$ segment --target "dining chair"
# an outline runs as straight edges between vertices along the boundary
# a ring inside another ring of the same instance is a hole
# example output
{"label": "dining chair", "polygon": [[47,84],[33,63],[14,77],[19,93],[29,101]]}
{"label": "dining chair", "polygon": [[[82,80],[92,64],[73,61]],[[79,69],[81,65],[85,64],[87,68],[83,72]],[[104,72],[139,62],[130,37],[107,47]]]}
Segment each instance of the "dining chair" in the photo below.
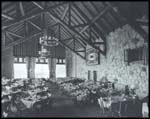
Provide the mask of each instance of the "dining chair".
{"label": "dining chair", "polygon": [[142,113],[143,117],[148,117],[149,113],[148,103],[143,102],[145,103],[142,104]]}
{"label": "dining chair", "polygon": [[[122,115],[121,113],[122,113],[122,109],[124,109],[122,108],[122,101],[118,101],[117,103],[114,103],[112,104],[112,115],[114,117],[114,114],[117,114],[118,116],[121,117]],[[127,108],[125,107],[125,108]],[[126,105],[125,105],[126,106]],[[126,109],[125,110],[126,110]]]}
{"label": "dining chair", "polygon": [[103,117],[110,115],[110,113],[112,117],[111,105],[111,101],[110,98],[107,97],[107,98],[100,97],[98,100],[98,102],[100,106],[101,112],[101,116],[105,116]]}

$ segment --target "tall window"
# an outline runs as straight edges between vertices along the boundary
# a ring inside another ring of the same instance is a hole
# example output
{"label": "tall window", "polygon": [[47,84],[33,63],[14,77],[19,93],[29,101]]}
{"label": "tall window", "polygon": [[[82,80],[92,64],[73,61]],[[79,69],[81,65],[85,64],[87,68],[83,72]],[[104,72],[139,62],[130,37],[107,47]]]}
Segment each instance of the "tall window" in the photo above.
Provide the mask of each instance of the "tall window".
{"label": "tall window", "polygon": [[56,78],[65,77],[66,77],[66,65],[64,64],[57,64],[56,67]]}
{"label": "tall window", "polygon": [[[35,69],[35,77],[38,78],[49,78],[49,69],[48,64],[36,64]],[[66,68],[65,64],[57,64],[56,67],[56,78],[65,77],[66,77]]]}
{"label": "tall window", "polygon": [[35,67],[35,78],[49,78],[49,69],[48,64],[36,64]]}
{"label": "tall window", "polygon": [[25,63],[14,63],[14,78],[27,78],[27,68]]}
{"label": "tall window", "polygon": [[[24,63],[24,59],[18,58],[13,59],[15,60],[14,67],[14,78],[27,78],[27,66],[25,62]],[[49,61],[45,61],[42,65],[42,60],[40,65],[40,63],[36,63],[35,68],[35,78],[49,78],[49,68],[47,62]],[[56,64],[56,78],[59,78],[66,77],[66,66],[67,65],[63,64],[64,62],[63,63],[59,64]]]}

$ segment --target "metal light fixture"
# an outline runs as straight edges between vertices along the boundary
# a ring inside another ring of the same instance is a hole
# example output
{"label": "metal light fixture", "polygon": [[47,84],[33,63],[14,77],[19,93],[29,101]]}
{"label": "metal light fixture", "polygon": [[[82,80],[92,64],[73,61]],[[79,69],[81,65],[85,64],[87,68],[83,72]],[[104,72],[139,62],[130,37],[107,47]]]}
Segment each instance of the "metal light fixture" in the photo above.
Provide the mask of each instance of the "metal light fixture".
{"label": "metal light fixture", "polygon": [[51,52],[47,50],[49,49],[46,48],[50,47],[53,47],[58,45],[59,43],[58,44],[58,39],[53,35],[55,34],[52,34],[49,36],[46,29],[44,31],[44,35],[40,37],[39,42],[41,45],[41,51],[39,51],[40,58],[44,58],[49,57],[51,56]]}

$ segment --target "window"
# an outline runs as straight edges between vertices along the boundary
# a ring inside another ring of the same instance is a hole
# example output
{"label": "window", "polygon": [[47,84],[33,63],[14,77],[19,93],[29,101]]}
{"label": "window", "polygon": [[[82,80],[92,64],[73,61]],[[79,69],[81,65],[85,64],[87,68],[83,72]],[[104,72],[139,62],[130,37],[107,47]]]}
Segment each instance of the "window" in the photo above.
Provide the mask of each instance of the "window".
{"label": "window", "polygon": [[91,72],[92,71],[88,70],[88,80],[91,80]]}
{"label": "window", "polygon": [[128,62],[129,65],[130,63],[144,60],[143,57],[143,48],[145,47],[138,47],[140,48],[130,49],[125,50],[124,54],[126,55],[124,57],[125,59],[124,58],[125,62]]}
{"label": "window", "polygon": [[27,68],[25,63],[14,63],[14,78],[27,78]]}
{"label": "window", "polygon": [[97,82],[97,71],[93,71],[93,75],[94,83]]}
{"label": "window", "polygon": [[18,60],[18,58],[14,58],[14,62],[17,62]]}
{"label": "window", "polygon": [[23,62],[23,58],[19,58],[19,62]]}
{"label": "window", "polygon": [[56,67],[56,78],[65,77],[66,77],[66,65],[64,64],[57,64]]}
{"label": "window", "polygon": [[49,69],[48,64],[36,64],[35,67],[35,78],[49,78]]}

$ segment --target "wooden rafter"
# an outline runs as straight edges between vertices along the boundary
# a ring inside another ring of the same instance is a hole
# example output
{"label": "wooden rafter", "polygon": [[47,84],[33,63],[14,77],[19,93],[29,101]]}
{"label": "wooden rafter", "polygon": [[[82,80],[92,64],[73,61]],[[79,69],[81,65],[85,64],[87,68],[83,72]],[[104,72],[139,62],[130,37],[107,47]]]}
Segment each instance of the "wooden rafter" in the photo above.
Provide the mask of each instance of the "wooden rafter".
{"label": "wooden rafter", "polygon": [[26,21],[28,22],[37,29],[41,31],[42,29],[37,25],[30,21]]}
{"label": "wooden rafter", "polygon": [[[73,39],[77,40],[81,45],[83,47],[85,47],[85,43],[84,45],[83,42],[82,42],[76,38],[70,33],[71,37],[70,36],[70,40]],[[68,31],[70,29],[67,29],[67,27],[64,27],[61,23],[62,27],[66,28]]]}
{"label": "wooden rafter", "polygon": [[90,24],[84,27],[80,32],[80,34],[84,32],[86,30],[94,23],[101,17],[103,16],[101,15],[103,15],[109,10],[110,10],[111,7],[109,6],[107,6],[104,10],[97,15],[90,23]]}
{"label": "wooden rafter", "polygon": [[7,31],[5,35],[7,35],[4,37],[8,37],[11,41],[15,41],[14,40],[10,35]]}
{"label": "wooden rafter", "polygon": [[[66,48],[70,50],[75,53],[75,54],[79,56],[83,59],[85,60],[87,58],[81,55],[73,49],[68,46],[70,45],[67,45],[63,42],[60,40],[59,40],[60,45],[61,45]],[[58,30],[59,36],[58,35],[59,39],[61,39],[61,34],[60,27],[61,29],[61,24],[58,24],[58,28],[59,26]]]}
{"label": "wooden rafter", "polygon": [[53,9],[54,7],[54,9],[65,4],[68,4],[68,2],[64,2],[66,1],[59,3],[54,5],[49,8]]}
{"label": "wooden rafter", "polygon": [[23,38],[23,36],[21,36],[12,32],[8,31],[7,32],[7,33],[19,38]]}
{"label": "wooden rafter", "polygon": [[90,24],[88,23],[82,23],[84,24],[80,24],[71,26],[73,28],[85,27],[86,26]]}
{"label": "wooden rafter", "polygon": [[72,51],[83,59],[85,60],[86,58],[81,55],[75,51],[73,51],[75,50],[71,48],[67,45],[61,41],[59,41],[60,44],[66,48]]}
{"label": "wooden rafter", "polygon": [[[91,22],[87,16],[81,11],[77,5],[73,3],[73,4],[76,9],[77,11],[78,9],[78,11],[88,22],[89,24]],[[105,42],[106,39],[102,31],[101,31],[96,27],[94,27],[96,30],[100,35],[99,35]],[[92,28],[95,24],[93,22]],[[110,6],[109,4],[108,6]]]}
{"label": "wooden rafter", "polygon": [[[64,28],[68,31],[69,31],[69,33],[72,37],[72,39],[75,39],[79,41],[82,46],[85,46],[85,41],[81,41],[75,38],[72,34],[71,32],[70,34],[70,30],[73,29],[69,26],[68,25],[68,24],[64,22],[64,21],[59,18],[57,20],[57,15],[56,17],[52,15],[48,12],[47,13],[55,22],[60,23],[61,23],[61,24],[63,27]],[[70,27],[70,28],[69,29],[69,27]]]}
{"label": "wooden rafter", "polygon": [[25,14],[22,2],[19,2],[19,6],[22,16],[25,16]]}
{"label": "wooden rafter", "polygon": [[2,14],[2,16],[8,19],[12,20],[14,20],[7,23],[4,23],[2,29],[2,30],[6,30],[10,27],[21,22],[31,19],[45,12],[48,12],[46,11],[54,8],[55,8],[62,5],[67,4],[67,2],[63,2],[52,6],[48,8],[47,9],[47,10],[45,9],[37,10],[35,13],[28,15],[23,16],[17,19],[12,19],[14,18],[7,16],[9,15]]}
{"label": "wooden rafter", "polygon": [[66,9],[65,9],[63,14],[61,18],[63,21],[68,11],[69,7],[69,5],[67,3]]}
{"label": "wooden rafter", "polygon": [[43,10],[44,9],[41,5],[36,2],[31,2],[39,8]]}
{"label": "wooden rafter", "polygon": [[[63,21],[58,17],[55,15],[57,14],[55,14],[50,11],[48,12],[47,12],[51,18],[52,18],[57,22],[58,22],[63,26],[71,31],[72,31],[77,35],[82,38],[82,42],[85,42],[89,45],[97,50],[103,54],[103,51],[94,45],[93,44],[92,42],[88,40],[84,37],[77,31],[73,29],[69,26]],[[81,42],[80,39],[79,42]]]}
{"label": "wooden rafter", "polygon": [[24,25],[25,37],[28,37],[29,32],[28,34],[29,31],[28,24],[28,22],[26,21],[24,21]]}
{"label": "wooden rafter", "polygon": [[10,20],[14,20],[15,19],[11,17],[3,13],[2,12],[2,17],[3,17]]}
{"label": "wooden rafter", "polygon": [[79,17],[80,19],[83,18],[85,22],[83,23],[87,22],[86,23],[88,22],[89,24],[90,21],[88,17],[87,17],[83,11],[81,11],[81,9],[74,3],[72,3],[72,4],[74,8],[74,12],[75,10],[77,14],[78,13],[83,17]]}
{"label": "wooden rafter", "polygon": [[85,52],[85,50],[75,50],[78,52]]}
{"label": "wooden rafter", "polygon": [[[136,31],[143,37],[146,42],[148,41],[148,35],[136,20],[137,19],[134,19],[127,15],[125,17],[123,13],[122,18],[123,16],[126,22],[127,23]],[[111,4],[107,2],[107,5],[108,3],[111,7],[114,13],[115,11],[117,15],[118,14],[120,17],[122,12],[121,9],[119,12],[118,10],[116,11]]]}
{"label": "wooden rafter", "polygon": [[67,41],[72,40],[72,36],[71,38],[68,38],[61,41]]}
{"label": "wooden rafter", "polygon": [[4,51],[10,48],[11,47],[26,41],[29,40],[34,37],[43,33],[42,31],[38,33],[31,36],[29,36],[25,38],[23,38],[19,40],[15,41],[11,43],[6,46],[5,44],[5,47],[1,50]]}
{"label": "wooden rafter", "polygon": [[27,15],[22,17],[21,18],[11,22],[8,22],[10,23],[6,25],[5,23],[4,25],[5,27],[1,30],[6,30],[10,27],[19,23],[23,22],[27,20],[29,20],[36,17],[37,16],[45,12],[46,11],[42,10],[39,12],[37,10],[37,15],[36,13],[31,15]]}
{"label": "wooden rafter", "polygon": [[72,39],[66,43],[67,45],[71,44],[74,40],[75,39]]}
{"label": "wooden rafter", "polygon": [[68,7],[69,11],[69,15],[68,16],[69,18],[68,23],[69,21],[69,26],[71,26],[71,21],[72,23],[71,16],[72,15],[71,12],[72,7],[71,9],[72,4],[70,2],[69,5],[69,9]]}
{"label": "wooden rafter", "polygon": [[143,37],[146,42],[148,41],[148,33],[146,33],[144,29],[139,25],[139,23],[133,20],[129,20],[130,22],[128,23],[132,26],[130,27],[133,27],[135,31],[136,31]]}

